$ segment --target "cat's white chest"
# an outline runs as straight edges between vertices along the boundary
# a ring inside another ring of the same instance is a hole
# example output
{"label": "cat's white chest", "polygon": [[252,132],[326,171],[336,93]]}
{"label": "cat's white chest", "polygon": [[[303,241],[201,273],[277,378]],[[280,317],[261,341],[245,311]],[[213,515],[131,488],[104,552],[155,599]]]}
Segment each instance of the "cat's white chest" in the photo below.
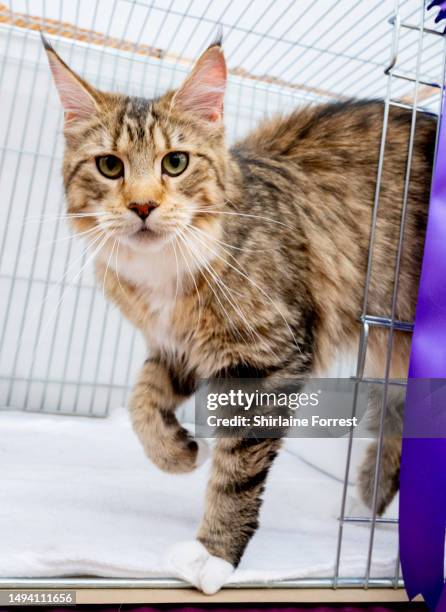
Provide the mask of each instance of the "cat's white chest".
{"label": "cat's white chest", "polygon": [[164,249],[159,252],[150,253],[152,252],[138,253],[130,252],[128,249],[122,248],[113,262],[113,266],[118,274],[133,285],[158,293],[163,298],[172,293],[172,287],[175,287],[178,269],[176,261],[170,250]]}
{"label": "cat's white chest", "polygon": [[150,312],[145,329],[145,334],[148,344],[162,349],[167,352],[174,352],[179,348],[173,332],[172,318],[177,297],[177,275],[178,271],[175,260],[164,252],[160,253],[139,255],[130,254],[123,249],[113,263],[113,267],[118,276],[136,287],[138,296],[141,301]]}
{"label": "cat's white chest", "polygon": [[168,353],[174,353],[179,350],[178,341],[173,332],[174,327],[172,323],[174,304],[172,300],[160,300],[158,304],[153,295],[148,303],[151,314],[150,321],[146,327],[145,333],[147,341],[150,346],[155,346]]}

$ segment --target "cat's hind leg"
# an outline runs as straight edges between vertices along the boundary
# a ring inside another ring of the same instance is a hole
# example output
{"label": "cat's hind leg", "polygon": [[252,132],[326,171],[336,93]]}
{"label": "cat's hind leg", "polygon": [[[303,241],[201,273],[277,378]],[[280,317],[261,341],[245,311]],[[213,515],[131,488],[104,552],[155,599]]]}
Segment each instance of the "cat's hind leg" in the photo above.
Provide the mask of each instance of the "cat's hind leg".
{"label": "cat's hind leg", "polygon": [[[399,480],[401,453],[401,440],[405,390],[401,387],[389,385],[387,391],[386,411],[383,424],[381,453],[376,492],[376,504],[377,514],[381,515],[392,500],[399,488]],[[368,508],[373,508],[376,473],[376,468],[378,453],[378,441],[373,441],[367,449],[366,454],[358,473],[358,485],[361,498]],[[370,429],[374,434],[378,434],[383,406],[383,400],[384,388],[382,384],[372,389],[369,404],[370,413],[369,418]]]}
{"label": "cat's hind leg", "polygon": [[130,413],[134,429],[142,444],[146,454],[156,466],[165,471],[176,473],[188,472],[194,469],[206,459],[209,453],[208,448],[204,440],[195,441],[186,429],[180,425],[175,415],[175,410],[178,406],[193,390],[190,382],[189,386],[184,382],[181,388],[169,369],[161,360],[154,358],[146,361],[141,371],[130,400]]}
{"label": "cat's hind leg", "polygon": [[[376,496],[377,494],[377,498],[376,502],[377,514],[381,516],[399,489],[399,479],[401,452],[401,439],[397,438],[384,438],[382,445],[379,479]],[[366,452],[366,456],[360,469],[358,477],[358,485],[362,501],[371,509],[373,508],[377,454],[378,446],[378,442],[374,442],[369,445]]]}

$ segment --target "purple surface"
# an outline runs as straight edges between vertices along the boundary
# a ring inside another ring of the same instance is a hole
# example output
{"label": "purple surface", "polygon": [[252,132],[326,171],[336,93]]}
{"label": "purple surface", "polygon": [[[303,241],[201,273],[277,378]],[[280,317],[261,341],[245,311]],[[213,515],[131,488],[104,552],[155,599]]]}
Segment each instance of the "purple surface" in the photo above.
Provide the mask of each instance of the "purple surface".
{"label": "purple surface", "polygon": [[[407,592],[410,598],[421,592],[431,609],[446,610],[446,594],[442,594],[444,587],[444,545],[446,514],[446,431],[445,419],[438,418],[438,408],[432,394],[422,397],[418,390],[415,378],[446,378],[446,138],[445,93],[444,91],[436,161],[433,175],[429,214],[412,346],[406,402],[400,481],[400,544],[402,572]],[[413,436],[414,429],[422,432],[428,422],[437,421],[438,429],[431,438],[417,438]],[[446,5],[446,1],[433,1],[432,6],[440,5],[443,10]]]}

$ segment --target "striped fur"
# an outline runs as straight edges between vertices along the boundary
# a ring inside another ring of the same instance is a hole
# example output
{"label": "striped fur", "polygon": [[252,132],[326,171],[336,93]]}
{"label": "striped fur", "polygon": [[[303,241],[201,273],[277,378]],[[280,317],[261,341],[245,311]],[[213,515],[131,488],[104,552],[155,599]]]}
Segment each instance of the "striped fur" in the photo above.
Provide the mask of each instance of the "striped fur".
{"label": "striped fur", "polygon": [[[286,377],[320,375],[330,366],[337,353],[357,348],[370,233],[383,112],[380,102],[351,102],[308,108],[262,123],[253,133],[230,149],[225,144],[223,124],[217,115],[202,116],[187,106],[181,108],[174,102],[185,97],[171,92],[153,100],[97,92],[95,99],[100,111],[65,124],[64,178],[69,213],[97,213],[97,217],[73,218],[73,226],[80,232],[96,227],[105,239],[97,255],[97,277],[111,299],[146,338],[151,354],[142,369],[130,403],[133,425],[149,458],[164,471],[185,472],[196,467],[198,447],[174,417],[177,406],[194,391],[199,379],[229,375],[254,375],[278,382]],[[277,440],[221,439],[216,444],[204,518],[197,537],[210,553],[236,565],[255,530],[268,471],[281,445]],[[404,109],[391,110],[368,313],[382,316],[390,312],[393,281],[393,267],[398,241],[407,148],[411,116]],[[420,114],[415,142],[406,231],[396,315],[401,320],[413,319],[423,243],[436,122]],[[399,460],[398,439],[385,448],[381,512],[395,492]],[[367,370],[371,376],[382,376],[387,337],[383,329],[370,331]],[[95,155],[116,154],[125,162],[125,179],[112,181],[100,176],[94,163]],[[155,232],[150,239],[136,237],[140,222],[128,208],[129,203],[150,200],[160,204],[147,221]],[[168,151],[187,151],[190,158],[188,169],[175,179],[161,174],[161,160]],[[406,335],[395,333],[391,376],[405,376],[410,343]],[[371,458],[362,468],[363,495],[369,502],[374,463]]]}

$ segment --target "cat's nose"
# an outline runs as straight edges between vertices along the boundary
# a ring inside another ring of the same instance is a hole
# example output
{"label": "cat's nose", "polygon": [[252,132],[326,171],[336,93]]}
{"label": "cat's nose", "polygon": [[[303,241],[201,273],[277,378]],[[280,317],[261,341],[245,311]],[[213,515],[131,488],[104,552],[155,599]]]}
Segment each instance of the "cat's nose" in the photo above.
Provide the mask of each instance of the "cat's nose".
{"label": "cat's nose", "polygon": [[136,214],[137,214],[144,222],[153,210],[158,207],[158,203],[150,200],[144,203],[136,203],[134,202],[129,204],[128,207],[131,210]]}

